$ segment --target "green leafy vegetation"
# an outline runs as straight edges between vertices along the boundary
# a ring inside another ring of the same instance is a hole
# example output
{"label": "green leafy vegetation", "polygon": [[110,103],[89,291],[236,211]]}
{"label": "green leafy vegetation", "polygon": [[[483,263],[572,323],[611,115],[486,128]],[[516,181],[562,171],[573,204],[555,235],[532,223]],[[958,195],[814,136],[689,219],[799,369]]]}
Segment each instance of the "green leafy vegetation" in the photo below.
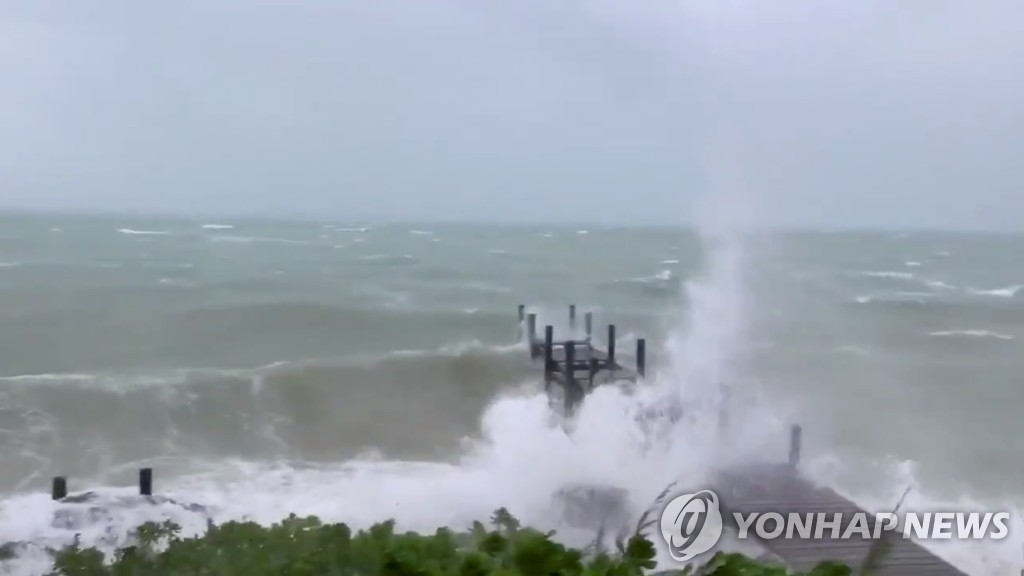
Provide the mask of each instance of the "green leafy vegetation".
{"label": "green leafy vegetation", "polygon": [[[78,542],[54,552],[54,566],[50,576],[552,576],[639,576],[653,573],[655,566],[655,544],[643,534],[652,524],[642,517],[631,537],[622,536],[610,552],[596,545],[585,550],[569,548],[552,539],[554,532],[543,532],[522,526],[506,509],[498,509],[487,526],[477,521],[468,532],[457,533],[443,527],[432,534],[398,533],[392,520],[355,533],[346,524],[327,524],[314,517],[301,518],[294,515],[268,528],[248,521],[211,524],[201,537],[181,537],[179,525],[147,523],[134,531],[129,544],[108,557],[95,548],[83,548]],[[719,553],[703,566],[656,573],[660,575],[699,576],[792,576],[785,568],[760,563],[741,555]],[[845,565],[823,563],[804,576],[844,576],[852,573]]]}

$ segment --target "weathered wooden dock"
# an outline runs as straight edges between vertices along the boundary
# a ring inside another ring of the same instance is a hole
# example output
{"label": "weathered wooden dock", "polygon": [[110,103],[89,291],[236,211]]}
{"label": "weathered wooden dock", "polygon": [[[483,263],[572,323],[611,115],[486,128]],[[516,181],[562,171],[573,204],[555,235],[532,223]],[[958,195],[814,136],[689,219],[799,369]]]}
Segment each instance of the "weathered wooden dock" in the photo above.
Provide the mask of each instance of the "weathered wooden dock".
{"label": "weathered wooden dock", "polygon": [[[856,513],[865,513],[870,518],[887,510],[868,511],[829,488],[817,485],[801,474],[799,465],[802,443],[802,427],[795,425],[791,429],[788,462],[753,464],[719,474],[713,486],[720,499],[725,520],[736,528],[734,512],[743,515],[769,513],[821,513],[832,519],[834,514],[843,514],[837,533],[844,534]],[[519,305],[519,321],[531,358],[543,362],[546,389],[557,383],[565,391],[565,414],[570,414],[595,387],[603,383],[624,380],[637,382],[643,379],[646,369],[646,343],[644,339],[637,340],[636,369],[630,369],[618,363],[615,353],[616,332],[614,325],[608,325],[607,350],[596,349],[592,341],[592,315],[586,312],[583,339],[555,340],[552,326],[546,326],[542,340],[536,336],[536,314],[526,314],[524,305]],[[825,561],[843,562],[855,570],[862,569],[879,541],[871,538],[806,538],[798,533],[761,542],[761,546],[791,569],[804,572]],[[911,539],[904,538],[901,533],[888,533],[885,552],[873,564],[872,576],[965,576],[967,575]],[[576,307],[570,305],[569,318],[570,331],[575,334]],[[725,421],[728,413],[719,415]]]}
{"label": "weathered wooden dock", "polygon": [[[754,465],[720,474],[713,487],[721,500],[723,513],[728,525],[736,528],[734,512],[746,517],[751,514],[777,513],[785,517],[789,514],[823,514],[818,518],[835,518],[835,514],[843,514],[835,533],[830,529],[819,535],[802,536],[798,533],[758,542],[765,549],[793,570],[804,572],[825,561],[843,562],[855,570],[864,568],[874,548],[880,545],[877,539],[851,534],[849,538],[832,537],[845,534],[856,513],[867,513],[870,520],[875,514],[892,510],[878,510],[871,513],[829,488],[816,485],[801,474],[798,467],[790,463]],[[885,550],[878,556],[870,575],[875,576],[966,576],[966,574],[911,539],[904,538],[900,531],[883,533]],[[873,535],[875,527],[871,519],[869,527]]]}
{"label": "weathered wooden dock", "polygon": [[576,305],[569,305],[569,331],[573,337],[556,341],[552,324],[545,326],[543,338],[538,338],[535,312],[527,314],[525,305],[519,305],[520,328],[527,344],[531,360],[540,361],[544,369],[545,388],[550,394],[553,385],[560,386],[563,395],[565,414],[571,414],[587,394],[599,385],[624,381],[636,383],[646,375],[646,339],[637,339],[636,368],[631,368],[621,365],[616,356],[616,328],[613,323],[607,326],[606,350],[596,348],[592,337],[593,321],[592,312],[585,312],[583,338],[576,339]]}

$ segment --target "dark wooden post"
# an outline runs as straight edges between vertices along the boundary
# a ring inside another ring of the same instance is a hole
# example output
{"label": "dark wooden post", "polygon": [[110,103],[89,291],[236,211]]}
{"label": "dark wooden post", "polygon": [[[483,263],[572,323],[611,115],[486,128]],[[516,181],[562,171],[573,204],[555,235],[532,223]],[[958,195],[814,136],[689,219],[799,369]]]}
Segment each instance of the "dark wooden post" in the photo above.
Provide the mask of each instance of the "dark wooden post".
{"label": "dark wooden post", "polygon": [[592,321],[593,319],[592,312],[589,311],[585,313],[585,334],[588,344],[590,340],[592,335]]}
{"label": "dark wooden post", "polygon": [[530,350],[530,354],[531,360],[536,358],[536,353],[535,347],[536,343],[536,313],[530,313],[527,317],[527,333],[528,343]]}
{"label": "dark wooden post", "polygon": [[577,406],[582,400],[583,393],[579,384],[575,378],[575,342],[571,340],[564,342],[565,352],[564,383],[564,406],[566,415],[572,414]]}
{"label": "dark wooden post", "polygon": [[522,341],[524,334],[525,305],[520,303],[518,306],[518,340]]}
{"label": "dark wooden post", "polygon": [[637,372],[640,377],[645,377],[646,367],[646,360],[645,355],[646,345],[645,339],[642,338],[637,340],[637,352],[636,356],[637,368]]}
{"label": "dark wooden post", "polygon": [[548,390],[551,382],[551,376],[550,372],[552,368],[553,360],[553,326],[549,325],[545,325],[545,332],[544,357],[544,375],[545,389]]}
{"label": "dark wooden post", "polygon": [[789,465],[795,468],[799,462],[801,453],[802,435],[802,429],[800,425],[792,425],[790,432]]}
{"label": "dark wooden post", "polygon": [[53,500],[60,500],[66,497],[68,492],[67,487],[67,481],[65,477],[54,477],[52,480],[52,485],[51,496]]}
{"label": "dark wooden post", "polygon": [[152,468],[141,468],[139,471],[139,494],[145,496],[152,496],[153,471]]}
{"label": "dark wooden post", "polygon": [[591,354],[589,362],[589,373],[588,384],[590,389],[593,390],[594,384],[595,376],[598,370],[598,359],[594,356],[591,348]]}
{"label": "dark wooden post", "polygon": [[569,309],[569,318],[570,330],[574,330],[576,325],[576,307],[574,304],[570,304]]}
{"label": "dark wooden post", "polygon": [[609,324],[608,329],[607,350],[609,369],[614,370],[617,366],[615,359],[616,329],[614,324]]}

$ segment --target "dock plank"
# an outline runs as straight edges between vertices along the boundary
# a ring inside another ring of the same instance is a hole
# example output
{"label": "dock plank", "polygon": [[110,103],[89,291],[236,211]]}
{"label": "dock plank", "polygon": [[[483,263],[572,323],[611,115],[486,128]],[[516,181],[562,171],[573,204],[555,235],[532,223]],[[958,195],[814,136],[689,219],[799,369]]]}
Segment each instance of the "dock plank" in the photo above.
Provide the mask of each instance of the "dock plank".
{"label": "dock plank", "polygon": [[[815,485],[799,474],[797,469],[787,464],[765,464],[722,473],[715,484],[727,522],[735,527],[733,513],[747,514],[768,512],[789,513],[822,513],[828,516],[842,512],[844,521],[839,524],[839,534],[843,533],[852,521],[851,513],[869,512],[830,489]],[[788,537],[784,536],[762,542],[764,547],[787,563],[792,569],[805,571],[824,561],[843,562],[855,568],[864,562],[876,540],[856,536],[848,539],[832,538],[804,538],[797,532]],[[926,575],[931,576],[967,576],[963,573],[912,539],[903,538],[901,534],[890,532],[889,549],[881,559],[876,574],[882,576]],[[873,524],[869,522],[869,529],[873,530]]]}

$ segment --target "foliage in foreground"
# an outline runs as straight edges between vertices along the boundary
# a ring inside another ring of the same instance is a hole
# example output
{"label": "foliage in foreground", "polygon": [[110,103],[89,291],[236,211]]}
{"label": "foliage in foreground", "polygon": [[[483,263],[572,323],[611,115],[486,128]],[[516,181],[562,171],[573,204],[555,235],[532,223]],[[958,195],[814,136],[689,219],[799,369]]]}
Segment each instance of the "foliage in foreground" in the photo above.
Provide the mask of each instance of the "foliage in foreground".
{"label": "foliage in foreground", "polygon": [[[75,544],[54,553],[54,576],[470,576],[639,576],[655,569],[655,546],[642,532],[651,525],[640,523],[632,537],[617,543],[616,553],[570,549],[552,540],[553,534],[522,527],[505,509],[499,509],[492,519],[490,529],[476,522],[469,533],[455,533],[443,527],[431,535],[395,532],[392,520],[355,533],[345,524],[324,524],[315,517],[303,518],[293,516],[268,528],[254,523],[231,522],[217,526],[212,524],[203,536],[183,539],[174,523],[142,525],[134,534],[131,545],[117,551],[108,561],[100,551]],[[719,554],[701,568],[659,573],[695,576],[784,576],[790,574],[783,568],[761,564],[739,554]],[[807,576],[845,576],[851,573],[848,567],[825,563],[812,570]]]}

